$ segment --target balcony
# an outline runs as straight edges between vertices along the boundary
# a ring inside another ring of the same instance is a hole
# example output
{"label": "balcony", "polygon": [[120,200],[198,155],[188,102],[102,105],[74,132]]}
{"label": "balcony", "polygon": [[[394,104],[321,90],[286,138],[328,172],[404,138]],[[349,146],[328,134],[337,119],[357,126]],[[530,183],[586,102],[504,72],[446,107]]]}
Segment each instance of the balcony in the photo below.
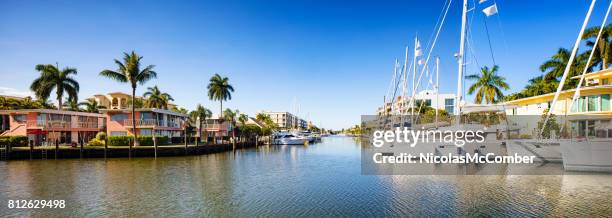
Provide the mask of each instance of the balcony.
{"label": "balcony", "polygon": [[104,128],[102,123],[94,122],[73,122],[75,123],[68,121],[56,121],[50,120],[52,121],[42,120],[27,120],[26,123],[27,128],[36,129],[62,129],[79,128],[96,129],[100,129]]}
{"label": "balcony", "polygon": [[[168,121],[164,123],[163,120],[147,119],[142,119],[140,120],[136,120],[136,126],[139,127],[162,127],[177,128],[181,128],[181,127],[180,123]],[[129,119],[122,122],[125,127],[129,127],[133,126],[133,120]]]}

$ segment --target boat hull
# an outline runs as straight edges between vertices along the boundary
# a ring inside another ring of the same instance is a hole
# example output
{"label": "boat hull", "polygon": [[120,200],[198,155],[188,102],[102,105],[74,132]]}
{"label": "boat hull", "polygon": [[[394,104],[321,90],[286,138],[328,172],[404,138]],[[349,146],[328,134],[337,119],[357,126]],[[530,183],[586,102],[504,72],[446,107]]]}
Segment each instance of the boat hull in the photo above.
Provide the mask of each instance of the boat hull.
{"label": "boat hull", "polygon": [[578,142],[567,141],[560,143],[563,160],[564,169],[568,171],[577,171],[600,172],[612,172],[612,141],[586,141]]}
{"label": "boat hull", "polygon": [[274,142],[279,145],[305,145],[308,140],[304,138],[282,138],[280,139],[276,139]]}

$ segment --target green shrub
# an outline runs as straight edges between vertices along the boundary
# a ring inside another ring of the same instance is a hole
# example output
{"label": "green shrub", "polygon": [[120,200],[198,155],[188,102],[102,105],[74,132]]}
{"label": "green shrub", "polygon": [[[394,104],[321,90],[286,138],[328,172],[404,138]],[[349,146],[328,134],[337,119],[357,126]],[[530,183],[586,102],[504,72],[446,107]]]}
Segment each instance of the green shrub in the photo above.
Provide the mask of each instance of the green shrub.
{"label": "green shrub", "polygon": [[9,136],[0,136],[0,146],[3,146],[8,144],[9,142]]}
{"label": "green shrub", "polygon": [[[151,136],[140,136],[138,137],[139,141],[139,145],[144,146],[153,146],[153,137]],[[163,145],[168,144],[169,138],[166,136],[156,136],[157,144],[158,145]]]}
{"label": "green shrub", "polygon": [[105,140],[107,136],[105,132],[98,132],[95,137],[95,139],[100,140],[98,141],[103,141]]}
{"label": "green shrub", "polygon": [[[109,136],[108,139],[108,144],[112,146],[128,146],[131,141],[133,140],[133,136]],[[139,145],[144,146],[153,146],[153,137],[151,136],[138,136],[139,144]],[[156,136],[156,138],[158,145],[163,145],[168,144],[169,140],[170,139],[166,136]]]}
{"label": "green shrub", "polygon": [[108,145],[113,146],[129,146],[130,142],[133,140],[133,136],[108,136]]}
{"label": "green shrub", "polygon": [[104,141],[96,139],[96,138],[92,139],[88,142],[89,147],[90,146],[104,146]]}
{"label": "green shrub", "polygon": [[10,143],[12,147],[27,147],[28,145],[28,140],[27,136],[10,136],[9,139],[9,143]]}

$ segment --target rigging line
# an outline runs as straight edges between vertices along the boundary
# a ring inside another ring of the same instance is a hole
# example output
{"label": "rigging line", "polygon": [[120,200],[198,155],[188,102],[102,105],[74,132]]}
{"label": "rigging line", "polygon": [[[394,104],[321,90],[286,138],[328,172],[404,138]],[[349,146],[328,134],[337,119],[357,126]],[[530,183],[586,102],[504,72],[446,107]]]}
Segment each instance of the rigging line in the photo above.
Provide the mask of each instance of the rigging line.
{"label": "rigging line", "polygon": [[386,94],[387,94],[385,98],[386,98],[390,97],[391,93],[391,91],[395,82],[396,78],[397,71],[396,67],[396,63],[394,61],[394,66],[392,80],[391,80],[388,88]]}
{"label": "rigging line", "polygon": [[[422,99],[420,103],[419,102],[419,107],[417,111],[420,112],[421,112],[422,107],[423,109],[424,102]],[[434,73],[430,73],[429,66],[425,66],[425,69],[426,67],[430,80],[431,78],[433,74]],[[428,90],[431,84],[428,81],[428,83],[425,90]],[[415,121],[418,122],[420,118],[420,116],[417,116]],[[438,99],[436,99],[436,102],[438,102]],[[436,109],[437,111],[437,108],[433,108]]]}
{"label": "rigging line", "polygon": [[[502,26],[501,20],[501,16],[499,10],[498,10],[496,15],[497,15],[498,26],[501,32],[502,37],[502,41],[505,49],[504,54],[507,55],[508,51],[508,47],[505,35],[505,32]],[[496,0],[494,0],[494,5],[498,6]]]}
{"label": "rigging line", "polygon": [[[434,27],[434,29],[438,28],[438,26],[440,23],[440,21],[444,13],[444,8],[448,5],[446,4],[450,4],[450,1],[448,0],[446,0],[439,15],[436,23]],[[431,47],[431,40],[434,36],[434,32],[432,32],[428,40],[425,48],[429,48],[430,45]]]}
{"label": "rigging line", "polygon": [[[601,25],[596,39],[594,43],[593,49],[591,51],[588,59],[581,75],[580,80],[576,88],[575,89],[574,94],[571,101],[569,106],[570,110],[577,99],[579,94],[579,91],[583,82],[594,54],[596,49],[596,45],[598,44],[604,28],[608,18],[610,11],[612,7],[612,2],[611,0],[605,16]],[[559,132],[561,133],[565,125],[562,125],[562,126]]]}
{"label": "rigging line", "polygon": [[479,69],[481,66],[478,61],[474,47],[474,44],[472,36],[473,35],[472,32],[471,24],[469,24],[466,26],[467,32],[467,46],[472,59],[473,59]]}
{"label": "rigging line", "polygon": [[495,62],[494,54],[491,42],[490,35],[487,24],[486,19],[488,17],[484,16],[483,17],[484,25],[486,32],[488,43],[490,51],[491,56],[494,66],[496,65],[496,60]]}
{"label": "rigging line", "polygon": [[[437,32],[431,47],[430,46],[429,51],[425,62],[424,65],[427,65],[429,62],[430,57],[432,52],[435,47],[439,34],[443,25],[449,9],[452,2],[452,0],[450,0],[443,17],[440,25],[438,28]],[[423,68],[420,73],[419,78],[415,87],[414,86],[414,90],[417,90],[420,84],[420,81],[424,72],[425,68]],[[413,93],[413,95],[411,99],[411,105],[414,105],[414,94],[416,93]]]}

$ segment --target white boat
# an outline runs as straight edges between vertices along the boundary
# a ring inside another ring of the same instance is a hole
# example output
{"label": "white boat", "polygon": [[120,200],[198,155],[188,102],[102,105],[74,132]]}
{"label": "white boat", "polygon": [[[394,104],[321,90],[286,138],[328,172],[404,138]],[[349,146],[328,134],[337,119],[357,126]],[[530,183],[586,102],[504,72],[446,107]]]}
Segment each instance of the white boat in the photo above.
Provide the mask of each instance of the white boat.
{"label": "white boat", "polygon": [[317,141],[317,137],[309,131],[299,131],[301,132],[296,132],[292,134],[295,135],[299,137],[302,137],[308,140],[310,142],[308,143],[313,143]]}
{"label": "white boat", "polygon": [[600,125],[594,128],[595,132],[600,134],[595,134],[595,137],[589,138],[583,138],[579,140],[566,140],[560,142],[561,152],[563,160],[564,169],[570,171],[582,171],[605,172],[612,172],[612,136],[612,122],[605,125]]}
{"label": "white boat", "polygon": [[292,133],[284,132],[279,132],[274,134],[274,137],[273,144],[282,145],[303,145],[307,143],[308,139],[304,137],[293,135]]}

